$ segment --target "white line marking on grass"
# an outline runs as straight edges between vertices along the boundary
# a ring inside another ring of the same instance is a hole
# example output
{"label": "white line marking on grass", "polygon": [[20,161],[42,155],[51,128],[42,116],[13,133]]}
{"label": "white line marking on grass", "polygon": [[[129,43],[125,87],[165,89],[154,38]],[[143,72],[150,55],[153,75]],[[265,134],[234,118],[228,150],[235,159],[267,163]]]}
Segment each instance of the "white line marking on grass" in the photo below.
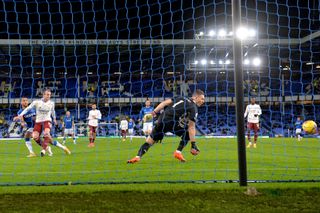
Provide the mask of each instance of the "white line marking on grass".
{"label": "white line marking on grass", "polygon": [[[125,172],[130,173],[133,171],[128,172],[128,170],[100,170],[92,171],[86,170],[88,171],[83,171],[67,172],[63,171],[49,172],[20,172],[16,173],[12,172],[8,172],[0,173],[0,178],[1,176],[10,175],[38,175],[59,174],[95,174],[108,173],[112,172],[114,173]],[[320,168],[263,168],[261,169],[252,169],[248,170],[249,172],[254,171],[295,171],[304,170],[302,171],[309,170],[320,170]],[[184,172],[188,171],[193,172],[238,172],[238,169],[178,169],[180,170],[176,170],[176,172]],[[153,172],[168,172],[172,173],[171,169],[159,169],[155,170],[151,170]],[[137,169],[136,171],[141,171],[141,169]],[[150,171],[149,169],[151,168],[148,168],[149,172]]]}

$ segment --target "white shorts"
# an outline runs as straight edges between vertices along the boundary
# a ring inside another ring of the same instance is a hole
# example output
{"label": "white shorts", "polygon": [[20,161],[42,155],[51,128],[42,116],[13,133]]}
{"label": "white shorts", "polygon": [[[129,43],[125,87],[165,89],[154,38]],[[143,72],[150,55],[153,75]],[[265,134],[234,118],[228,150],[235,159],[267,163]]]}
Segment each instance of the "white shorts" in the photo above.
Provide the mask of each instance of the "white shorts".
{"label": "white shorts", "polygon": [[296,134],[301,134],[302,130],[300,129],[296,129]]}
{"label": "white shorts", "polygon": [[29,128],[27,128],[26,132],[32,133],[33,131],[33,127]]}
{"label": "white shorts", "polygon": [[133,129],[128,129],[128,131],[129,135],[133,135]]}
{"label": "white shorts", "polygon": [[143,123],[143,132],[145,132],[150,131],[151,132],[153,127],[153,123],[151,122],[147,122],[149,123]]}
{"label": "white shorts", "polygon": [[74,132],[72,128],[70,129],[64,129],[64,134],[67,135],[72,135]]}

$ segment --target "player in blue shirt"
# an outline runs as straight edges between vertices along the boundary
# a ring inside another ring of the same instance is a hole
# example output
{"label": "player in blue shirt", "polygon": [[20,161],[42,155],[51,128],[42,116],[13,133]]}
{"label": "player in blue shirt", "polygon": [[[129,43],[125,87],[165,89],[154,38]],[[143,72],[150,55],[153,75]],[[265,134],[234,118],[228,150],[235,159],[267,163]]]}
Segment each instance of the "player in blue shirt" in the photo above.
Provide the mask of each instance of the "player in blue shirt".
{"label": "player in blue shirt", "polygon": [[153,118],[152,113],[154,109],[155,108],[151,106],[151,101],[147,99],[145,103],[145,107],[142,108],[140,112],[139,121],[143,120],[143,131],[146,137],[149,136],[152,130],[153,126]]}
{"label": "player in blue shirt", "polygon": [[[36,157],[36,155],[33,150],[31,140],[34,124],[36,113],[37,112],[33,109],[30,109],[27,113],[23,115],[23,118],[20,122],[22,128],[25,129],[24,134],[25,144],[29,151],[29,155],[26,157]],[[21,100],[21,108],[18,112],[17,114],[19,115],[24,109],[28,107],[29,104],[28,99],[27,97],[22,97]],[[48,153],[51,157],[52,154],[50,146],[48,146]],[[18,120],[18,116],[14,118],[14,122]],[[37,145],[40,145],[41,147],[41,142]]]}
{"label": "player in blue shirt", "polygon": [[65,116],[63,120],[62,127],[64,128],[64,132],[63,143],[64,145],[66,141],[66,137],[71,136],[73,139],[73,143],[76,144],[76,139],[74,133],[74,120],[72,116],[71,116],[69,111],[67,111]]}
{"label": "player in blue shirt", "polygon": [[130,119],[128,123],[128,131],[130,138],[130,142],[132,142],[132,138],[134,130],[134,123],[132,119]]}
{"label": "player in blue shirt", "polygon": [[302,131],[302,127],[303,121],[302,121],[300,116],[298,116],[296,122],[295,121],[296,136],[298,139],[298,141],[301,141],[302,137],[301,135]]}

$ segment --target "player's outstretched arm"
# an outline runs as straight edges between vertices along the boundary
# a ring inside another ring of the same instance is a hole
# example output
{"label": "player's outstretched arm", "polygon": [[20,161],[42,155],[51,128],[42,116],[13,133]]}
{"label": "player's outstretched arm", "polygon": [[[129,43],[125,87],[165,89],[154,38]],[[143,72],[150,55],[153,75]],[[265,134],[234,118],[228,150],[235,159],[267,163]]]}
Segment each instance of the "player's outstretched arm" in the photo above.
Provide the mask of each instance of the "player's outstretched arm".
{"label": "player's outstretched arm", "polygon": [[159,104],[154,110],[155,113],[158,113],[167,106],[168,106],[173,103],[172,99],[168,99],[164,101]]}
{"label": "player's outstretched arm", "polygon": [[32,103],[27,107],[18,115],[20,118],[20,120],[23,116],[24,115],[31,109],[35,107],[35,105],[36,101],[32,101]]}
{"label": "player's outstretched arm", "polygon": [[195,138],[196,132],[195,123],[196,122],[189,120],[188,129],[189,134],[190,142],[195,142]]}
{"label": "player's outstretched arm", "polygon": [[197,155],[201,152],[200,151],[197,146],[196,144],[195,137],[196,133],[195,122],[190,120],[189,119],[188,128],[189,136],[191,144],[191,149],[190,153],[193,155]]}

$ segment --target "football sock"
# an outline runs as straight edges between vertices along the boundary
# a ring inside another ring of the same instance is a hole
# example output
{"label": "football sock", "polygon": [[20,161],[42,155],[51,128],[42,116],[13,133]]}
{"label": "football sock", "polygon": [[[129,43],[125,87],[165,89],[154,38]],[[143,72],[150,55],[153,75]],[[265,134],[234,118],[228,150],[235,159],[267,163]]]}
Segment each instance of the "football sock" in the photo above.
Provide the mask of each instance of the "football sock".
{"label": "football sock", "polygon": [[63,149],[66,147],[62,145],[62,144],[55,140],[56,141],[53,141],[52,145],[53,143],[53,145],[58,147],[62,149]]}
{"label": "football sock", "polygon": [[148,144],[150,143],[145,142],[140,148],[138,152],[137,156],[142,157],[142,155],[144,155],[152,145]]}
{"label": "football sock", "polygon": [[32,152],[33,154],[33,150],[32,145],[30,139],[31,138],[25,138],[25,142],[26,146],[31,154]]}
{"label": "football sock", "polygon": [[181,140],[177,149],[177,150],[181,152],[186,145],[187,145],[188,141],[182,140]]}
{"label": "football sock", "polygon": [[36,140],[35,141],[39,146],[41,146],[42,142],[43,141],[39,138]]}
{"label": "football sock", "polygon": [[258,134],[259,133],[255,133],[254,136],[254,143],[256,143],[257,142]]}

